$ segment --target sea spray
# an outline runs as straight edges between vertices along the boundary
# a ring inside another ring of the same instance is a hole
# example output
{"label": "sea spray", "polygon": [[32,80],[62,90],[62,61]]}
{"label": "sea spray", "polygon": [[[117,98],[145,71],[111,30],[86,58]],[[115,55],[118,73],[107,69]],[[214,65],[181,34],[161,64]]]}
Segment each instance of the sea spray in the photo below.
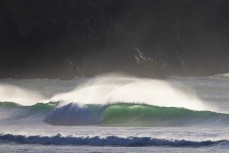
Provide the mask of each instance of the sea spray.
{"label": "sea spray", "polygon": [[137,103],[139,102],[154,106],[175,107],[185,108],[195,110],[209,110],[216,111],[215,109],[207,106],[204,102],[199,99],[193,94],[187,94],[176,88],[168,81],[156,80],[154,79],[138,78],[126,76],[104,75],[106,76],[99,76],[88,80],[82,83],[73,90],[69,92],[61,93],[54,95],[49,101],[63,101],[62,106],[70,102],[76,102],[81,105],[88,104],[105,104],[119,102],[132,103],[136,102]]}
{"label": "sea spray", "polygon": [[30,90],[22,88],[17,86],[4,83],[0,83],[0,102],[14,102],[25,105],[31,105],[36,104],[36,103],[45,99],[39,92],[34,92]]}
{"label": "sea spray", "polygon": [[17,81],[12,79],[6,80],[1,80],[0,85],[0,102],[15,102],[24,105],[33,105],[39,102],[46,102],[55,101],[62,102],[59,104],[65,105],[66,103],[75,102],[79,105],[90,104],[105,104],[117,102],[133,103],[134,102],[138,103],[139,102],[147,104],[156,106],[175,107],[180,107],[195,110],[209,110],[216,111],[216,109],[208,107],[204,102],[197,98],[195,94],[186,93],[181,90],[177,88],[168,80],[159,80],[117,75],[111,74],[113,75],[104,75],[91,78],[68,80],[44,80],[38,79]]}

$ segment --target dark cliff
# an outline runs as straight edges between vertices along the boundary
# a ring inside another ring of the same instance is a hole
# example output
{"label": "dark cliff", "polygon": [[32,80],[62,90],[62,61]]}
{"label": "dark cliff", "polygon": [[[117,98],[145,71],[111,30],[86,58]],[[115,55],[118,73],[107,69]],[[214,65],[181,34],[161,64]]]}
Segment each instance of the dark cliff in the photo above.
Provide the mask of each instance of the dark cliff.
{"label": "dark cliff", "polygon": [[11,77],[16,78],[34,78],[38,77],[53,78],[71,78],[77,75],[91,76],[103,73],[112,72],[122,72],[142,77],[165,78],[166,74],[173,75],[208,75],[229,72],[229,0],[178,0],[174,1],[170,0],[19,0],[8,0],[0,3],[0,77],[3,78]]}

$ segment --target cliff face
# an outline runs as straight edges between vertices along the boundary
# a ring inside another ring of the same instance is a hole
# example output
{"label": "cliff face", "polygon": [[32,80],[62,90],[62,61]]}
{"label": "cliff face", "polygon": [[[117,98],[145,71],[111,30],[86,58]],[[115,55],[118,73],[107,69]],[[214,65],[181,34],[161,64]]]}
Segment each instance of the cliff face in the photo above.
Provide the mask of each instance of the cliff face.
{"label": "cliff face", "polygon": [[225,0],[177,0],[175,1],[167,0],[78,0],[9,0],[5,2],[0,2],[0,73],[1,78],[8,77],[31,78],[41,77],[56,78],[70,78],[76,75],[80,75],[91,76],[108,72],[123,72],[138,76],[147,77],[164,78],[167,74],[190,75],[205,75],[228,72],[229,68],[229,1]]}

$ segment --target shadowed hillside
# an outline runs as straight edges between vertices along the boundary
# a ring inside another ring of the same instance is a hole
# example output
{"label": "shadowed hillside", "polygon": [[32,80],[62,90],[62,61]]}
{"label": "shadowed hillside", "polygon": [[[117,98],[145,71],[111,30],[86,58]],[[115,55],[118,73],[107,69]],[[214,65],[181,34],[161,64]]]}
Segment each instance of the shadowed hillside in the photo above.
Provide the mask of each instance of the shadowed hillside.
{"label": "shadowed hillside", "polygon": [[4,2],[0,2],[0,77],[3,78],[11,77],[16,78],[37,78],[37,77],[70,79],[76,75],[91,76],[103,73],[112,72],[122,72],[137,76],[143,77],[164,78],[168,75],[208,75],[229,72],[229,0],[178,0],[174,1],[170,0],[19,0],[8,0]]}

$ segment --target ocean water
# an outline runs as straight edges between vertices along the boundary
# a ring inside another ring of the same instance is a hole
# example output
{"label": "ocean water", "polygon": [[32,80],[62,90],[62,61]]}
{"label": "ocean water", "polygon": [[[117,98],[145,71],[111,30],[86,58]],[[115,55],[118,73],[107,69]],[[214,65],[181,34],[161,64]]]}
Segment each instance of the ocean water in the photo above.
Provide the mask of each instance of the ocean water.
{"label": "ocean water", "polygon": [[72,80],[44,79],[19,80],[11,79],[6,79],[0,80],[0,153],[24,152],[34,153],[43,152],[106,152],[215,152],[229,152],[229,74],[217,74],[217,75],[202,77],[184,77],[172,76],[166,81],[139,78],[117,75],[107,75],[90,78],[83,78],[77,77]]}

